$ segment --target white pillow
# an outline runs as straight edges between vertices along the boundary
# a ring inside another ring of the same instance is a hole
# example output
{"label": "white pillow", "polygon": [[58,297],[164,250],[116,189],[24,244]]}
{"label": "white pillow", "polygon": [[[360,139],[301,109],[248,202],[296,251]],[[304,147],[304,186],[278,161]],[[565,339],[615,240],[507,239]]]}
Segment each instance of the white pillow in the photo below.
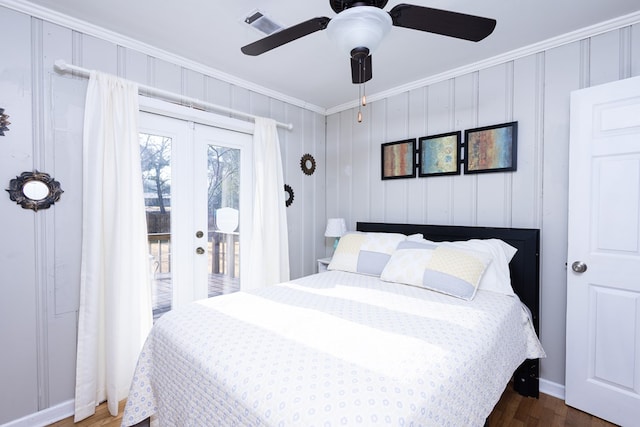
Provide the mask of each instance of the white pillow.
{"label": "white pillow", "polygon": [[508,295],[516,295],[512,287],[509,267],[509,263],[518,250],[500,239],[472,239],[464,241],[453,241],[435,242],[412,235],[409,240],[429,244],[438,245],[442,244],[457,248],[475,251],[484,253],[490,256],[492,261],[488,266],[482,277],[478,288]]}
{"label": "white pillow", "polygon": [[516,295],[512,287],[509,267],[509,263],[518,250],[500,239],[473,239],[465,241],[443,242],[445,244],[457,248],[470,250],[487,253],[493,259],[485,272],[479,285],[479,289],[491,291],[509,295]]}

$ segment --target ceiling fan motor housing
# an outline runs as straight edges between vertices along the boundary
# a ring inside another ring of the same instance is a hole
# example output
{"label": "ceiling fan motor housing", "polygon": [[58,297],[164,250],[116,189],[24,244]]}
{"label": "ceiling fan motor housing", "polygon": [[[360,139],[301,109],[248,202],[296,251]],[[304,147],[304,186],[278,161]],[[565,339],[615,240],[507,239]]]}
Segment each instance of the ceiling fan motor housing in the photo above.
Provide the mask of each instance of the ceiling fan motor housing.
{"label": "ceiling fan motor housing", "polygon": [[389,0],[334,0],[330,0],[330,4],[335,13],[339,13],[346,9],[356,6],[371,6],[379,8],[384,8]]}
{"label": "ceiling fan motor housing", "polygon": [[342,51],[350,56],[352,51],[357,48],[367,48],[371,54],[379,45],[382,40],[392,27],[392,20],[388,13],[374,6],[359,6],[344,10],[331,20],[327,26],[328,36],[339,48]]}

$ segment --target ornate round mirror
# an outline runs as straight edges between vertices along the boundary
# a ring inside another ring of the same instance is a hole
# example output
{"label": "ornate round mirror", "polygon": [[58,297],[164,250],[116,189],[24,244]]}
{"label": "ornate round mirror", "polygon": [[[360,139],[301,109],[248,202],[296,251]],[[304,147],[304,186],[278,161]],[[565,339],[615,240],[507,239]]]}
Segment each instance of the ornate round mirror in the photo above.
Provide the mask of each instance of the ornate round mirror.
{"label": "ornate round mirror", "polygon": [[300,162],[301,168],[303,172],[307,175],[312,175],[314,172],[316,168],[316,162],[314,158],[314,157],[309,154],[304,154],[301,159]]}
{"label": "ornate round mirror", "polygon": [[60,183],[54,180],[49,174],[36,171],[32,172],[25,172],[10,181],[10,188],[5,191],[9,192],[10,199],[20,205],[25,209],[31,209],[35,211],[48,208],[58,200],[63,191],[60,187]]}

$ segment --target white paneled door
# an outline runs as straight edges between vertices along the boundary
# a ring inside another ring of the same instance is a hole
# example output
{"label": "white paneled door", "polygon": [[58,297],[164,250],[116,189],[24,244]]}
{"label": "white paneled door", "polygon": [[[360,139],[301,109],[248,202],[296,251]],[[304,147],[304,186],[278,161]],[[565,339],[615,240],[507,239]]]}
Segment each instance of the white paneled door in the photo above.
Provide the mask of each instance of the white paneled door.
{"label": "white paneled door", "polygon": [[571,116],[568,243],[566,380],[566,404],[623,426],[638,425],[640,418],[640,76],[573,92],[571,99]]}

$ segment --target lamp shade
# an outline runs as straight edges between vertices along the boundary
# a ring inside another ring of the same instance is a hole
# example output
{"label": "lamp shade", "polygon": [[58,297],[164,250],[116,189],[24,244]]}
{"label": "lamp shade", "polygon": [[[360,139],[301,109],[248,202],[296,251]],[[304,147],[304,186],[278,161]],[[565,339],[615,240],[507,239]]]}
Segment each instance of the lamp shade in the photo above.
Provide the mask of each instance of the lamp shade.
{"label": "lamp shade", "polygon": [[351,51],[356,48],[360,48],[364,47],[369,49],[369,53],[372,53],[379,45],[392,26],[392,20],[388,13],[379,8],[371,6],[360,6],[347,9],[341,12],[330,21],[327,27],[328,35],[331,40],[336,43],[340,50],[351,56]]}
{"label": "lamp shade", "polygon": [[346,223],[344,218],[329,218],[327,222],[327,226],[325,232],[325,237],[334,237],[338,238],[345,234],[347,230],[346,227]]}

